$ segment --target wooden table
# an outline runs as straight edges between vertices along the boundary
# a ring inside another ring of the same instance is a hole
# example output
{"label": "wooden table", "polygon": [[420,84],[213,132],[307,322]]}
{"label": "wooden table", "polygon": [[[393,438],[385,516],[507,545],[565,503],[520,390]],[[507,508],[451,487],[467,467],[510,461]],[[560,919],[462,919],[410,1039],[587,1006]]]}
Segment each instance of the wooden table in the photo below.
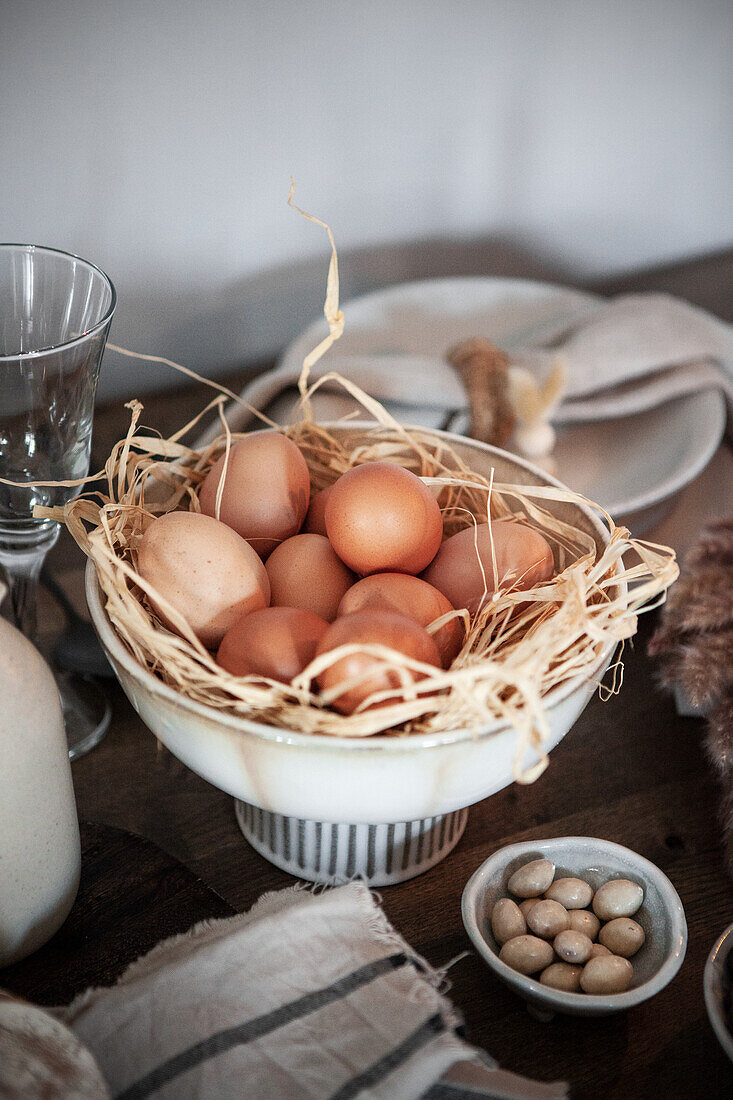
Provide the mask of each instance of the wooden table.
{"label": "wooden table", "polygon": [[[646,655],[646,644],[654,623],[654,615],[645,617],[633,648],[626,650],[623,691],[605,704],[594,698],[573,729],[552,754],[549,770],[532,787],[511,786],[471,809],[465,835],[448,859],[417,880],[381,890],[387,916],[414,947],[438,968],[470,947],[459,913],[462,888],[479,863],[498,847],[514,841],[575,834],[600,836],[634,848],[662,868],[680,893],[689,923],[689,951],[679,975],[660,995],[628,1013],[596,1021],[560,1017],[540,1025],[473,953],[450,968],[451,996],[464,1015],[467,1037],[507,1068],[545,1080],[567,1079],[574,1097],[718,1097],[733,1095],[733,1072],[708,1025],[701,991],[705,957],[720,931],[733,920],[733,887],[723,867],[717,811],[717,788],[702,753],[703,722],[677,716],[672,700],[655,687],[655,667]],[[154,741],[114,681],[108,681],[114,711],[111,728],[101,745],[72,766],[81,820],[130,829],[176,857],[237,910],[247,909],[264,892],[293,882],[250,849],[235,823],[232,799],[193,774]],[[722,448],[707,471],[680,496],[670,515],[651,534],[684,550],[706,518],[733,510],[733,462],[729,451]],[[169,434],[204,404],[200,388],[146,399],[145,422]],[[81,556],[65,536],[53,552],[52,566],[66,588],[81,600]],[[93,461],[102,461],[125,425],[127,414],[120,406],[98,410]],[[670,278],[677,293],[686,293],[679,267],[641,277],[632,289],[663,288]],[[687,265],[688,296],[699,301],[711,266],[709,260]],[[714,258],[711,305],[719,306],[719,278],[731,278],[733,255]],[[47,632],[61,624],[57,610],[45,603],[42,613]],[[54,975],[50,972],[44,998],[54,1000]],[[244,375],[229,381],[237,389]]]}

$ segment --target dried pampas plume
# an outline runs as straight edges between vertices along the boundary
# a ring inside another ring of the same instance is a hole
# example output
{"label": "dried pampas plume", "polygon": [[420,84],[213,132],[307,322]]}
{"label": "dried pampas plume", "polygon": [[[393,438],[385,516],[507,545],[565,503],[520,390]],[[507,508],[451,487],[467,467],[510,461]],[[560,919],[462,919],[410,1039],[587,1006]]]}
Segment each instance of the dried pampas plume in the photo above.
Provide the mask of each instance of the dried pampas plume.
{"label": "dried pampas plume", "polygon": [[650,641],[649,653],[662,659],[661,682],[670,689],[681,690],[695,708],[708,717],[708,729],[705,741],[706,753],[722,784],[723,794],[721,810],[727,867],[733,878],[733,517],[708,527],[685,559],[680,579],[668,599],[659,628]]}

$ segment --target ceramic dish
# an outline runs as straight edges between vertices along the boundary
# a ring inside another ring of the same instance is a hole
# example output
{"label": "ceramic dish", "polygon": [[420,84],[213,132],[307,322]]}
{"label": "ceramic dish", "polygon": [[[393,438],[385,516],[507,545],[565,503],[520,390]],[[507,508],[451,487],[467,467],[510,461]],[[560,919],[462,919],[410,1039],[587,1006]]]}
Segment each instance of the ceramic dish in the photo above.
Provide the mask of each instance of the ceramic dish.
{"label": "ceramic dish", "polygon": [[704,997],[708,1017],[718,1040],[729,1059],[733,1062],[733,1035],[726,1017],[724,1002],[727,993],[729,1004],[733,994],[729,957],[733,948],[733,923],[721,935],[713,946],[706,963],[703,979]]}
{"label": "ceramic dish", "polygon": [[[413,282],[370,293],[343,305],[347,326],[333,354],[335,362],[342,357],[402,353],[431,356],[441,355],[462,339],[485,333],[508,351],[542,341],[546,334],[562,331],[602,299],[576,290],[532,281],[484,277],[439,279]],[[610,420],[560,426],[553,456],[559,480],[604,507],[617,520],[638,535],[660,520],[678,493],[705,468],[721,441],[726,415],[724,396],[715,389],[679,397],[661,406]],[[285,351],[279,366],[296,374],[304,357],[323,336],[323,319],[312,323]],[[466,417],[462,414],[441,424],[459,432],[467,430]],[[420,423],[429,423],[430,409],[419,409]]]}
{"label": "ceramic dish", "polygon": [[[670,881],[655,865],[631,850],[609,841],[588,837],[562,837],[514,844],[499,849],[478,868],[464,889],[462,901],[463,921],[469,936],[480,955],[497,977],[523,998],[539,1017],[548,1019],[555,1013],[582,1016],[601,1016],[628,1009],[655,995],[669,983],[682,965],[687,945],[687,926],[681,901]],[[631,987],[626,992],[612,995],[592,995],[559,991],[542,985],[537,978],[525,976],[507,966],[498,956],[499,949],[491,931],[490,916],[494,903],[509,894],[507,883],[514,871],[532,859],[546,858],[555,863],[558,873],[582,878],[596,889],[609,878],[628,878],[644,888],[644,902],[634,918],[644,928],[646,943],[632,960],[634,975]]]}
{"label": "ceramic dish", "polygon": [[[405,737],[377,736],[360,739],[301,734],[225,714],[183,697],[139,664],[118,637],[104,609],[94,566],[89,562],[86,577],[87,600],[95,628],[120,683],[144,722],[175,756],[200,775],[238,800],[237,816],[245,836],[260,853],[290,873],[317,881],[341,881],[359,873],[371,884],[399,882],[431,867],[458,843],[466,822],[466,808],[512,783],[517,734],[511,726],[496,720],[479,732],[463,730]],[[608,644],[588,674],[578,676],[547,693],[544,699],[550,730],[544,749],[551,751],[566,734],[585,707],[613,656],[615,644]],[[493,466],[497,480],[525,484],[558,484],[535,467],[487,445],[440,433],[469,464],[487,476]],[[609,534],[589,507],[549,501],[547,507],[583,527],[602,548]],[[333,433],[345,438],[361,426],[330,426]],[[538,758],[532,750],[522,763],[530,767]]]}

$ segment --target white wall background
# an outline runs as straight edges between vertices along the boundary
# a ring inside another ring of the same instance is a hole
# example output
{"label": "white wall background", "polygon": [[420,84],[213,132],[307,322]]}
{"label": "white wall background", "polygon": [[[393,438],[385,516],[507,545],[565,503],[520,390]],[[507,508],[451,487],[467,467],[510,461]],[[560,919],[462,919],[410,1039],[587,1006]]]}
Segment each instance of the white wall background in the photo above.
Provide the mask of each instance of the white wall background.
{"label": "white wall background", "polygon": [[[296,176],[299,202],[332,223],[341,253],[367,249],[343,274],[347,293],[413,272],[396,253],[375,261],[371,246],[436,238],[499,238],[577,279],[721,247],[733,239],[733,142],[731,133],[733,4],[725,0],[213,0],[0,0],[0,239],[51,244],[80,253],[106,268],[118,287],[119,305],[111,339],[135,349],[162,354],[214,373],[273,354],[320,309],[327,258],[325,237],[285,207],[289,175]],[[171,380],[167,374],[107,354],[101,393],[131,394]]]}

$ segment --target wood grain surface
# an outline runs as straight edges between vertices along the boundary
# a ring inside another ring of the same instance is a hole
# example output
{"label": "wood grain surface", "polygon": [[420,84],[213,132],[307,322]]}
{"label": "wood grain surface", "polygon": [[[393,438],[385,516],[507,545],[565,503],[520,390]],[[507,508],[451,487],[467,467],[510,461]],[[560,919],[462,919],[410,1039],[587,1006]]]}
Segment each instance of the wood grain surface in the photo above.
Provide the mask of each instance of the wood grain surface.
{"label": "wood grain surface", "polygon": [[[438,968],[471,947],[461,922],[460,903],[463,886],[480,862],[499,847],[514,841],[576,834],[602,837],[629,846],[659,865],[682,897],[689,926],[689,949],[680,973],[660,995],[625,1014],[593,1021],[559,1016],[546,1025],[531,1018],[522,1002],[496,980],[473,951],[450,969],[451,996],[464,1016],[468,1039],[491,1054],[506,1068],[544,1080],[567,1079],[574,1098],[733,1096],[733,1071],[709,1027],[703,1003],[702,974],[706,955],[722,929],[733,920],[733,887],[723,868],[715,784],[701,751],[702,721],[678,717],[671,699],[656,689],[654,667],[645,653],[654,615],[644,617],[638,637],[624,654],[625,674],[621,693],[604,703],[595,697],[570,733],[553,752],[548,770],[533,786],[511,786],[471,809],[466,832],[453,854],[417,880],[380,890],[388,917],[411,944]],[[80,818],[140,834],[182,863],[236,911],[250,907],[263,891],[284,887],[293,881],[248,848],[235,822],[232,799],[196,776],[156,743],[113,680],[109,681],[114,721],[102,745],[72,765]],[[126,932],[110,942],[121,958],[130,955],[137,920],[144,951],[152,938],[193,922],[198,902],[182,888],[180,907],[174,871],[161,867],[159,892],[148,865],[121,847],[119,860],[133,892],[119,910],[83,900],[81,917],[93,939],[102,927],[110,937],[118,920]],[[732,490],[719,488],[733,468],[729,450],[716,455],[718,466],[683,493],[663,526],[667,536],[687,546],[701,522],[719,512]],[[79,951],[65,945],[64,932],[36,957],[41,962],[55,952],[46,979],[40,963],[24,991],[45,1004],[76,986]],[[206,398],[198,388],[146,399],[145,422],[169,434],[203,406]],[[120,406],[100,410],[96,418],[93,462],[101,463],[124,428],[128,413]],[[62,536],[50,559],[55,573],[81,604],[81,554]],[[688,298],[703,300],[692,263],[687,269]],[[49,632],[60,624],[58,612],[47,603],[43,622]],[[670,277],[677,293],[684,293],[684,282],[676,268]],[[641,278],[628,289],[641,290],[656,283]],[[701,278],[710,279],[711,264],[702,263]],[[248,371],[228,380],[235,390]],[[67,985],[52,978],[67,968]],[[714,294],[721,297],[715,260]],[[733,259],[729,254],[726,269],[730,285]],[[160,921],[148,919],[160,909]]]}

